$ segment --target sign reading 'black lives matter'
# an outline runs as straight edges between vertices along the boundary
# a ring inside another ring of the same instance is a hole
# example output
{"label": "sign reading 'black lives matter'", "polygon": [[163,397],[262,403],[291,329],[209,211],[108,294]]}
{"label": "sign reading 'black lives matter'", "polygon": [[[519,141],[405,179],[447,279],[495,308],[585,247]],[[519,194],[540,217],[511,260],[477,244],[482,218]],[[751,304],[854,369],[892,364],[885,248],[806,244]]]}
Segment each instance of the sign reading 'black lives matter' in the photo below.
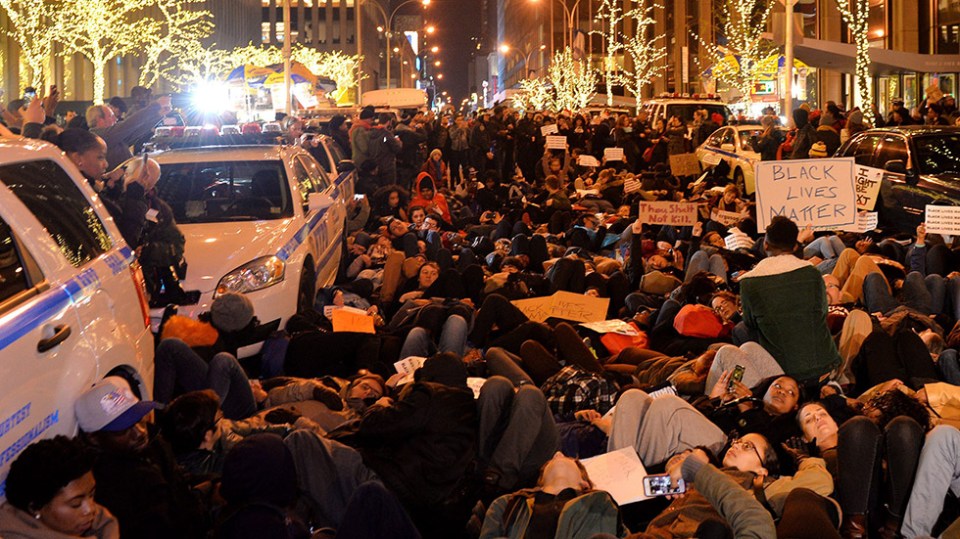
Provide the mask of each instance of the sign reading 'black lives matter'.
{"label": "sign reading 'black lives matter'", "polygon": [[801,227],[809,225],[816,229],[835,230],[857,223],[857,202],[854,178],[854,158],[849,158],[818,159],[762,162],[756,165],[757,203],[758,225],[762,231],[775,216],[781,215],[789,218]]}

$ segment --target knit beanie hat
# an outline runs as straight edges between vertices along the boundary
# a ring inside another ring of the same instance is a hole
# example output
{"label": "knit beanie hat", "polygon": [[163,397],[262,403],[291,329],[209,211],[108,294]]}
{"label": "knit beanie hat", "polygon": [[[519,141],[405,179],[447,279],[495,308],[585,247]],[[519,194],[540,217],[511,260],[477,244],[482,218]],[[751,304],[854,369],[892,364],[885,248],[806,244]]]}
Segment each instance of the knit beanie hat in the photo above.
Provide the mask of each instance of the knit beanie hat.
{"label": "knit beanie hat", "polygon": [[824,111],[821,116],[820,121],[820,125],[829,126],[833,126],[836,122],[836,120],[832,114],[828,111]]}
{"label": "knit beanie hat", "polygon": [[863,125],[863,114],[860,110],[855,110],[848,115],[847,122],[850,125],[859,126]]}
{"label": "knit beanie hat", "polygon": [[808,154],[810,158],[823,158],[827,157],[827,149],[825,143],[821,141],[817,141],[819,142],[814,143],[810,149]]}
{"label": "knit beanie hat", "polygon": [[254,308],[252,303],[245,295],[238,293],[227,293],[218,297],[211,306],[211,321],[217,329],[227,332],[234,332],[245,328],[251,321],[254,315]]}

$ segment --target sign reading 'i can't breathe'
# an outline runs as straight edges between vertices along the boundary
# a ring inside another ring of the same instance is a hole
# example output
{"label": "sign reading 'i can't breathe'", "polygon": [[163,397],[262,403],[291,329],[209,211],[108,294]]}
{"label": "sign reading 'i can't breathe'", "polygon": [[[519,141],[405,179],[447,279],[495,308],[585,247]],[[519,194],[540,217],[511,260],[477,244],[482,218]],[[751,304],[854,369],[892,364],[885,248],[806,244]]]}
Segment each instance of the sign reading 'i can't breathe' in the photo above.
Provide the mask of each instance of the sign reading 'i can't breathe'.
{"label": "sign reading 'i can't breathe'", "polygon": [[830,159],[817,159],[761,162],[756,164],[757,204],[758,225],[762,231],[775,216],[781,215],[789,218],[801,227],[809,225],[817,229],[835,230],[856,223],[857,214],[853,158],[834,158]]}

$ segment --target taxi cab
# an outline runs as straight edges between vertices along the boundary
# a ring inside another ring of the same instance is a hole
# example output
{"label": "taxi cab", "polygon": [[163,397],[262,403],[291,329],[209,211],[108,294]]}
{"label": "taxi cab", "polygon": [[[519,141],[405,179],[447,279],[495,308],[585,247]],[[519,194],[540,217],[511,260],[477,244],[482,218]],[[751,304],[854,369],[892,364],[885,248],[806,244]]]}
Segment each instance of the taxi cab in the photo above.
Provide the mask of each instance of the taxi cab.
{"label": "taxi cab", "polygon": [[144,400],[153,384],[153,344],[142,272],[110,216],[78,170],[55,147],[36,140],[0,139],[0,373],[0,479],[5,478],[12,460],[33,441],[61,434],[72,436],[78,429],[72,405],[79,395],[105,376],[116,374],[125,377]]}
{"label": "taxi cab", "polygon": [[[161,176],[156,188],[159,197],[171,206],[178,226],[186,239],[184,256],[187,266],[180,285],[186,296],[177,299],[179,314],[194,317],[207,311],[218,296],[230,292],[244,293],[252,302],[258,319],[265,323],[279,319],[282,326],[291,315],[312,305],[317,288],[331,285],[336,278],[342,254],[346,206],[353,197],[355,173],[348,170],[335,176],[326,172],[327,166],[335,171],[337,165],[331,162],[325,167],[301,147],[281,144],[215,145],[161,151],[153,155],[161,167]],[[151,298],[151,320],[154,327],[159,326],[167,298]],[[241,349],[241,356],[257,351]]]}

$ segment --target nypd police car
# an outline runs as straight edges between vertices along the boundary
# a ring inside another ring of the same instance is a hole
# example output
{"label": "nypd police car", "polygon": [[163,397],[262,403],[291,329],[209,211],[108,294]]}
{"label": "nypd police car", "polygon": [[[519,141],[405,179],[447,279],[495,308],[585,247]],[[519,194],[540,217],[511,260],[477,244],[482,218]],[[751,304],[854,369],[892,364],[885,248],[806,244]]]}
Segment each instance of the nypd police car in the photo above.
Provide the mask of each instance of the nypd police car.
{"label": "nypd police car", "polygon": [[751,194],[755,191],[755,178],[754,167],[761,159],[760,154],[754,150],[753,142],[758,139],[763,132],[763,127],[758,125],[737,125],[722,127],[718,129],[701,144],[696,150],[697,157],[704,169],[715,166],[725,160],[730,167],[729,176],[740,189],[742,193]]}
{"label": "nypd police car", "polygon": [[78,396],[106,375],[123,375],[145,399],[153,382],[153,338],[150,332],[146,294],[140,269],[110,216],[78,170],[53,146],[34,140],[0,139],[0,373],[0,479],[6,476],[10,464],[31,441],[60,434],[74,435],[77,427],[73,406]]}

